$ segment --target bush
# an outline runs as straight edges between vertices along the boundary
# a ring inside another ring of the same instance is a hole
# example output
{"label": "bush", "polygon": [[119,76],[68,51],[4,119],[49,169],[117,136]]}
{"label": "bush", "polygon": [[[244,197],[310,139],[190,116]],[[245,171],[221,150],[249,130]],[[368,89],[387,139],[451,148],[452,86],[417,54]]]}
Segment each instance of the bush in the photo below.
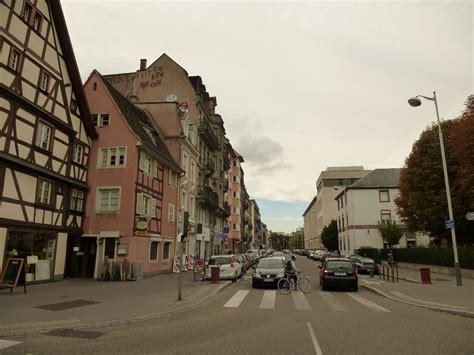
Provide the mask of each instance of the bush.
{"label": "bush", "polygon": [[[410,263],[432,265],[448,267],[454,267],[454,256],[452,248],[420,248],[417,247],[413,248],[394,248],[393,250],[395,262],[406,262]],[[460,266],[461,268],[470,269],[474,269],[474,246],[467,246],[463,247],[458,247],[458,254]]]}

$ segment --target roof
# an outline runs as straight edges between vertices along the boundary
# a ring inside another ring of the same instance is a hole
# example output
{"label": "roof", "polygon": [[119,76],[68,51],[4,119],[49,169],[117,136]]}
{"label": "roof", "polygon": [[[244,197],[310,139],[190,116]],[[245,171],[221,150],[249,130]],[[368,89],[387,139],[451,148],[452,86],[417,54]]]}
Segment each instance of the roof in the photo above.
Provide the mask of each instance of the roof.
{"label": "roof", "polygon": [[71,84],[77,104],[81,114],[81,118],[88,136],[92,138],[98,138],[98,134],[92,122],[89,108],[84,94],[82,82],[74,52],[68,31],[63,11],[59,0],[57,1],[48,1],[48,4],[51,10],[52,16],[57,32],[58,39],[63,53],[68,73],[71,80]]}
{"label": "roof", "polygon": [[317,200],[317,194],[312,200],[305,211],[304,212],[302,216],[305,216],[306,214],[313,205],[316,200]]}
{"label": "roof", "polygon": [[398,188],[400,176],[401,168],[391,168],[389,169],[376,169],[350,186],[350,188],[368,188],[377,187],[394,188]]}
{"label": "roof", "polygon": [[348,167],[330,167],[325,170],[321,172],[316,182],[316,186],[319,186],[320,182],[325,179],[338,179],[361,178],[367,175],[370,170],[364,170],[363,167],[355,166]]}
{"label": "roof", "polygon": [[[142,143],[152,149],[146,150],[148,152],[167,166],[177,172],[182,172],[181,168],[172,157],[160,135],[154,128],[152,123],[146,112],[137,107],[121,94],[104,78],[97,72],[102,81],[114,100],[126,121],[135,134],[138,136]],[[146,132],[144,127],[145,127],[154,133],[154,141],[147,132]]]}

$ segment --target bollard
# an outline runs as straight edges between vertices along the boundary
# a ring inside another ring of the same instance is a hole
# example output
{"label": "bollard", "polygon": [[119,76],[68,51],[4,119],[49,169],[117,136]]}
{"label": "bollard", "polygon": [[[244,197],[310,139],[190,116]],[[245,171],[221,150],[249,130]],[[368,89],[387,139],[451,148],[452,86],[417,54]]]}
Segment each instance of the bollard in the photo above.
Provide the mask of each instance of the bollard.
{"label": "bollard", "polygon": [[212,265],[211,268],[211,283],[215,284],[220,282],[220,266],[216,265]]}
{"label": "bollard", "polygon": [[425,284],[431,284],[430,269],[428,268],[420,268],[421,280],[422,283]]}

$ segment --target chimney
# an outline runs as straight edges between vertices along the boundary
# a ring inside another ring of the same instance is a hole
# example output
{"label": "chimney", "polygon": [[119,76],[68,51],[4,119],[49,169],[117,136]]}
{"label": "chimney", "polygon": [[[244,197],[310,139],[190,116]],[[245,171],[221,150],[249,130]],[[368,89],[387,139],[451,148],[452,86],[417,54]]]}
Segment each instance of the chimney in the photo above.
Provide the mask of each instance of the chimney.
{"label": "chimney", "polygon": [[145,70],[146,68],[147,63],[147,59],[140,59],[140,70]]}

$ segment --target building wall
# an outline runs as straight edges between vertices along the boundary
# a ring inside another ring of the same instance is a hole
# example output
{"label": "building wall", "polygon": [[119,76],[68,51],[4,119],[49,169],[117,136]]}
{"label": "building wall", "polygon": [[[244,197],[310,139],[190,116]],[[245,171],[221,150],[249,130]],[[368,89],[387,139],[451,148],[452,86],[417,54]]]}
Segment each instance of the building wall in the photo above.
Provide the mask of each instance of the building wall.
{"label": "building wall", "polygon": [[304,245],[306,249],[315,249],[319,247],[319,236],[317,226],[317,220],[316,205],[317,201],[315,198],[310,204],[307,209],[304,215]]}

